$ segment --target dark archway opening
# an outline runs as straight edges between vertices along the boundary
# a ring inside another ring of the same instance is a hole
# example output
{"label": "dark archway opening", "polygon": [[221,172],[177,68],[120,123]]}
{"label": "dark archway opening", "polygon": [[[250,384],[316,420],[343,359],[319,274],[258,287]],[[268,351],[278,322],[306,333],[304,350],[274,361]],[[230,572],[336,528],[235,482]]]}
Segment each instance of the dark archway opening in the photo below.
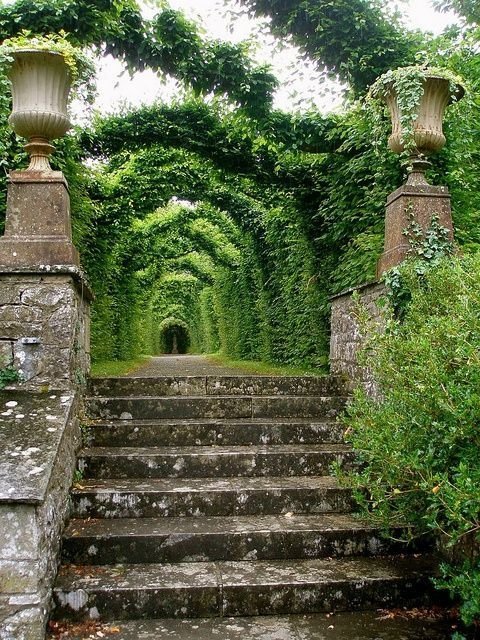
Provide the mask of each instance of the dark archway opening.
{"label": "dark archway opening", "polygon": [[190,336],[188,330],[183,326],[174,324],[176,325],[169,325],[162,330],[160,342],[162,348],[162,352],[166,354],[186,354],[190,346]]}

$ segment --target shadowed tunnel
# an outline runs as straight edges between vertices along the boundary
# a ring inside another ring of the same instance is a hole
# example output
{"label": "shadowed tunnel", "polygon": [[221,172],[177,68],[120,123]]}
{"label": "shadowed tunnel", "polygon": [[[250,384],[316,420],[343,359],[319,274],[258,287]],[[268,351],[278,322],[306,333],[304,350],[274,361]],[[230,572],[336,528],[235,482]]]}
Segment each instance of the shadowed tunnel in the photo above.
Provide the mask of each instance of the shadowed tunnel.
{"label": "shadowed tunnel", "polygon": [[168,354],[186,354],[190,346],[190,335],[187,325],[179,321],[175,322],[170,322],[161,328],[160,339],[160,347],[161,353]]}

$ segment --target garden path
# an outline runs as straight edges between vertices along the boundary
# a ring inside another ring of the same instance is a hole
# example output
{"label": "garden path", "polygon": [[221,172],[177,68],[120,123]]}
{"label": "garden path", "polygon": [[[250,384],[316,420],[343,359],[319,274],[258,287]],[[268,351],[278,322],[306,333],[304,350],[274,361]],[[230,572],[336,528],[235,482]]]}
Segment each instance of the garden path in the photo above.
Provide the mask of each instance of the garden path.
{"label": "garden path", "polygon": [[156,357],[152,357],[145,365],[129,374],[128,377],[150,377],[173,376],[200,376],[211,375],[215,376],[262,375],[248,370],[248,368],[240,368],[229,366],[223,366],[211,361],[207,357],[199,355],[163,355]]}

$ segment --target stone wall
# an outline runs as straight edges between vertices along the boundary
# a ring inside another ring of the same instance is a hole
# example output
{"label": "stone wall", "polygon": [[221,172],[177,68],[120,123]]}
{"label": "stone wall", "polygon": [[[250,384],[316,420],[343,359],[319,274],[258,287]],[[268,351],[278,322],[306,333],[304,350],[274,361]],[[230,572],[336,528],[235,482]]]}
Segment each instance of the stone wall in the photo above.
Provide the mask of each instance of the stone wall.
{"label": "stone wall", "polygon": [[0,272],[0,368],[13,364],[23,378],[22,389],[36,390],[45,388],[68,389],[84,383],[90,367],[89,326],[89,305],[91,294],[78,267],[45,267],[43,271],[21,271],[3,268]]}
{"label": "stone wall", "polygon": [[59,561],[61,535],[69,510],[68,494],[76,462],[76,455],[80,442],[79,409],[78,396],[72,392],[40,393],[8,391],[0,393],[0,435],[2,442],[0,460],[0,640],[43,640],[50,606],[51,592]]}
{"label": "stone wall", "polygon": [[360,329],[357,318],[359,304],[366,309],[372,320],[371,324],[372,330],[381,330],[384,325],[381,308],[377,305],[378,299],[385,294],[385,285],[375,282],[358,287],[339,294],[331,299],[332,306],[331,314],[330,366],[332,374],[342,375],[354,385],[363,384],[371,393],[375,393],[375,384],[369,370],[365,367],[358,363],[358,355],[365,342],[365,337]]}
{"label": "stone wall", "polygon": [[69,506],[69,495],[80,439],[79,417],[81,413],[80,393],[90,369],[89,338],[89,307],[91,295],[80,270],[74,266],[42,266],[36,270],[2,267],[0,271],[0,369],[12,365],[20,374],[22,379],[0,394],[0,556],[0,640],[43,640],[50,605],[51,591],[59,560],[61,537]]}

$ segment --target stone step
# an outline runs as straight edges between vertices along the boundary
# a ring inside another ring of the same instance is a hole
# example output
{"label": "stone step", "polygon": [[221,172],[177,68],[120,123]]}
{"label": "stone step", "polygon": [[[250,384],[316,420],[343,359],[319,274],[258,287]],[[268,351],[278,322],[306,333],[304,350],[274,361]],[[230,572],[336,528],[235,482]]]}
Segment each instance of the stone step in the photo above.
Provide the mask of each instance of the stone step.
{"label": "stone step", "polygon": [[149,479],[141,478],[128,479],[84,480],[71,491],[74,513],[77,517],[132,518],[130,517],[262,515],[270,514],[344,512],[352,509],[352,499],[350,490],[340,487],[335,479],[329,476],[271,477],[259,479],[254,477],[226,478]]}
{"label": "stone step", "polygon": [[87,398],[86,407],[88,415],[95,419],[115,420],[202,419],[220,418],[224,419],[259,418],[335,418],[344,407],[347,398],[342,396],[226,396],[211,397],[191,396],[165,397],[98,397]]}
{"label": "stone step", "polygon": [[433,588],[430,577],[435,571],[435,562],[429,557],[397,557],[385,557],[239,562],[121,565],[101,565],[89,567],[87,575],[84,566],[65,565],[61,567],[54,591],[55,608],[53,614],[56,619],[86,620],[96,618],[103,620],[120,620],[140,618],[156,618],[272,615],[286,613],[293,614],[381,608],[391,606],[399,607],[414,603],[417,608],[432,598]]}
{"label": "stone step", "polygon": [[202,421],[185,420],[181,421],[146,421],[140,422],[132,421],[104,422],[92,423],[89,428],[89,444],[93,446],[151,446],[238,445],[297,444],[342,443],[344,427],[334,420],[327,421],[297,420],[272,420],[268,421],[259,419],[239,421],[218,420]]}
{"label": "stone step", "polygon": [[[98,519],[72,520],[66,530],[63,542],[63,561],[72,564],[98,565],[129,563],[146,564],[151,562],[162,563],[205,562],[222,560],[237,561],[338,557],[359,555],[370,556],[418,551],[419,547],[384,539],[377,528],[348,514],[323,515],[287,514],[287,515],[212,517],[187,518],[183,517],[130,519]],[[398,528],[391,533],[396,540],[406,533],[404,529]]]}
{"label": "stone step", "polygon": [[246,476],[314,476],[327,475],[332,463],[348,464],[354,457],[349,446],[336,444],[328,445],[282,445],[223,447],[152,447],[148,448],[98,447],[87,448],[79,453],[78,468],[86,477],[101,478],[221,477]]}
{"label": "stone step", "polygon": [[[436,619],[428,616],[428,610],[423,617],[417,609],[410,612],[401,611],[396,615],[387,616],[385,611],[368,612],[363,611],[289,616],[262,616],[245,618],[155,619],[130,621],[126,620],[117,620],[109,623],[93,622],[88,623],[89,638],[102,638],[121,640],[158,640],[162,638],[170,638],[178,640],[274,640],[445,640],[451,636],[456,626],[453,621],[449,621],[446,609],[444,619]],[[61,625],[64,640],[85,640],[85,627],[67,623]],[[58,634],[46,637],[52,640],[58,640]]]}
{"label": "stone step", "polygon": [[130,377],[92,378],[89,383],[89,394],[93,396],[116,397],[143,396],[245,396],[281,395],[294,396],[323,396],[340,395],[344,393],[344,383],[341,377],[332,376],[201,376],[149,377]]}

